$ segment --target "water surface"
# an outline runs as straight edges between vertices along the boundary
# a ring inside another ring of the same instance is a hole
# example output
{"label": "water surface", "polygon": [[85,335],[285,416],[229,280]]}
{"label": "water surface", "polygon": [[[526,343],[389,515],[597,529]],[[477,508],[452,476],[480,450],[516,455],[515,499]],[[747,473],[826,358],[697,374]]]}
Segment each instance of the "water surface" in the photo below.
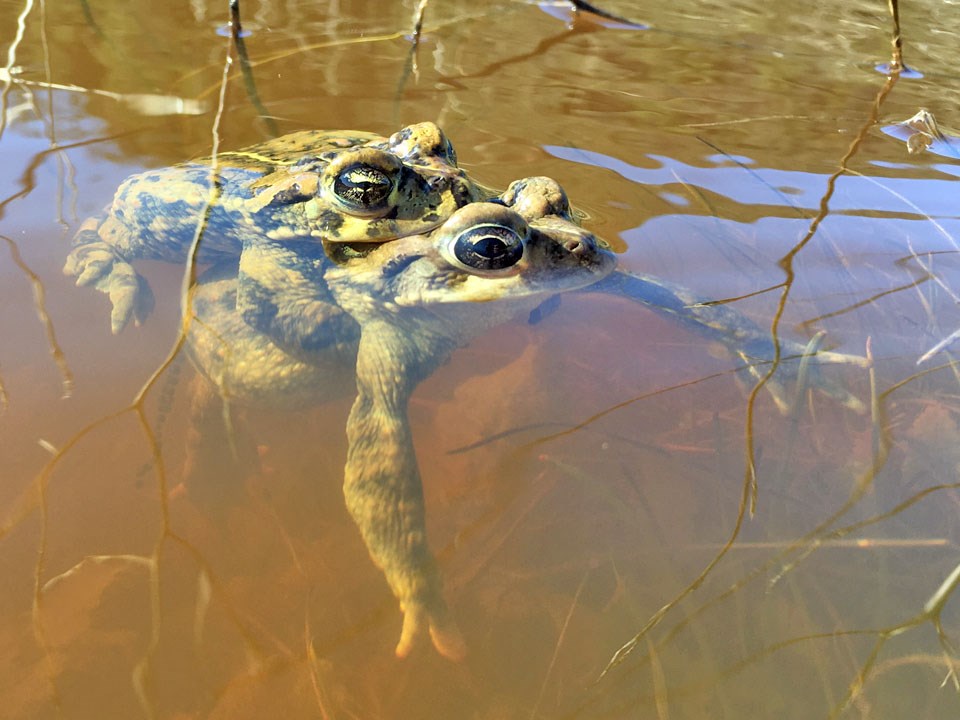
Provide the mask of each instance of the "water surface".
{"label": "water surface", "polygon": [[[927,107],[949,136],[958,102],[954,2],[902,2],[905,60],[922,78],[888,78],[874,68],[889,60],[891,25],[882,1],[773,5],[754,1],[646,4],[643,30],[527,2],[431,1],[414,67],[410,63],[413,2],[252,2],[242,7],[261,117],[232,54],[223,106],[217,113],[225,60],[232,52],[222,3],[25,3],[0,3],[0,43],[8,49],[0,155],[0,373],[5,397],[0,422],[0,574],[0,692],[8,717],[305,718],[949,718],[958,714],[956,584],[960,397],[950,346],[917,365],[919,358],[958,328],[958,161],[948,142],[914,155],[891,127]],[[465,348],[416,391],[410,412],[424,482],[431,540],[468,647],[467,659],[453,664],[424,646],[403,661],[393,657],[400,612],[343,506],[341,486],[350,398],[295,413],[235,409],[237,426],[255,458],[239,466],[224,447],[201,488],[182,483],[194,372],[186,361],[164,371],[136,408],[132,402],[168,356],[178,331],[182,268],[157,262],[141,264],[158,298],[145,325],[111,336],[106,299],[61,275],[72,235],[130,173],[245,145],[303,128],[352,128],[384,133],[423,119],[441,124],[470,174],[495,188],[532,173],[554,176],[630,270],[663,277],[730,305],[785,338],[805,342],[822,330],[831,349],[873,358],[873,368],[829,366],[824,373],[863,400],[865,413],[813,392],[786,415],[714,344],[622,298],[576,294],[540,322],[503,325]],[[626,16],[642,10],[613,0],[603,6]],[[151,462],[152,434],[160,436],[163,463]]]}

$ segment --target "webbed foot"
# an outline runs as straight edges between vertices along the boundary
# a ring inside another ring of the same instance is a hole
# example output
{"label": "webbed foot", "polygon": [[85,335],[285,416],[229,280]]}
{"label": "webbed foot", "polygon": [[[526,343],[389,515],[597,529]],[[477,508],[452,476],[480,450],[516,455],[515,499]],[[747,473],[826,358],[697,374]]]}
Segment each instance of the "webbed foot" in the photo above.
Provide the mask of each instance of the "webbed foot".
{"label": "webbed foot", "polygon": [[440,655],[450,660],[457,661],[462,660],[466,654],[466,645],[459,630],[445,607],[437,611],[432,611],[422,604],[410,604],[402,608],[404,618],[400,639],[394,652],[398,658],[405,658],[424,634],[428,632],[434,647]]}
{"label": "webbed foot", "polygon": [[129,263],[117,254],[112,246],[102,241],[93,230],[82,230],[77,236],[77,244],[67,257],[64,269],[66,275],[76,277],[76,286],[91,286],[108,295],[112,303],[111,330],[116,335],[133,319],[137,326],[144,321],[154,307],[154,298],[151,290],[144,278],[137,273]]}
{"label": "webbed foot", "polygon": [[[860,414],[866,410],[865,404],[838,381],[822,372],[823,366],[830,364],[844,364],[864,368],[869,366],[868,359],[861,356],[818,349],[826,333],[820,331],[805,345],[791,341],[780,341],[781,359],[776,371],[763,385],[782,414],[787,414],[797,406],[805,391],[813,389]],[[751,376],[757,380],[765,378],[769,370],[770,359],[757,365],[757,360],[741,350],[735,350],[736,354],[747,363]]]}

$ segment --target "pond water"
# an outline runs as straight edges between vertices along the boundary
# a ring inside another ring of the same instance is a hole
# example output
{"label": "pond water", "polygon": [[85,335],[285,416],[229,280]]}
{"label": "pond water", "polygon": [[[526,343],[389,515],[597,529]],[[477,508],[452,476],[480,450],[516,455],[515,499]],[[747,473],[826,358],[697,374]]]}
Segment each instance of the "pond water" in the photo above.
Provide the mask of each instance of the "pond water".
{"label": "pond water", "polygon": [[[947,340],[960,325],[960,149],[950,140],[960,93],[955,37],[960,2],[901,2],[905,73],[888,77],[876,68],[890,60],[892,23],[882,0],[783,4],[755,2],[600,3],[605,9],[644,21],[644,28],[569,12],[562,3],[430,1],[414,63],[410,35],[416,3],[255,1],[240,5],[259,111],[225,29],[227,2],[124,3],[0,0],[0,44],[6,48],[0,133],[0,511],[0,694],[5,718],[137,718],[948,718],[960,716],[958,565],[960,378]],[[168,360],[179,334],[182,266],[152,260],[137,264],[156,294],[156,308],[142,324],[111,335],[107,298],[61,273],[74,234],[131,173],[237,148],[300,129],[358,129],[384,134],[425,119],[443,127],[469,174],[492,188],[529,175],[553,176],[629,271],[660,277],[733,309],[785,339],[805,344],[824,330],[823,346],[873,361],[821,366],[819,378],[858,397],[862,407],[802,387],[785,413],[736,357],[712,340],[622,297],[573,293],[537,322],[511,321],[479,336],[417,387],[408,410],[424,487],[430,543],[467,650],[462,661],[448,661],[423,642],[402,660],[394,655],[402,613],[344,506],[342,487],[351,396],[294,412],[231,406],[198,474],[183,469],[199,428],[191,419],[198,383],[189,361]],[[908,150],[906,119],[927,108],[941,130]]]}

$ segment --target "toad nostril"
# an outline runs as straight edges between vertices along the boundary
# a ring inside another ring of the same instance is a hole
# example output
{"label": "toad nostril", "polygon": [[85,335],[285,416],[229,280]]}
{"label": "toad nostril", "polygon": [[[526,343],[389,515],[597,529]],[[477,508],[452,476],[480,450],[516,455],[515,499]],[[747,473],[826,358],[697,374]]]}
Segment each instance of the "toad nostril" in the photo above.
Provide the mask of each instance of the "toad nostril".
{"label": "toad nostril", "polygon": [[468,182],[461,178],[457,178],[451,181],[451,189],[454,200],[458,208],[466,205],[473,201],[473,192]]}
{"label": "toad nostril", "polygon": [[576,239],[571,239],[564,242],[564,247],[569,253],[577,255],[582,254],[585,250],[585,245],[581,239],[575,238]]}
{"label": "toad nostril", "polygon": [[443,191],[449,184],[448,179],[440,175],[433,175],[428,178],[427,183],[431,190],[438,191]]}

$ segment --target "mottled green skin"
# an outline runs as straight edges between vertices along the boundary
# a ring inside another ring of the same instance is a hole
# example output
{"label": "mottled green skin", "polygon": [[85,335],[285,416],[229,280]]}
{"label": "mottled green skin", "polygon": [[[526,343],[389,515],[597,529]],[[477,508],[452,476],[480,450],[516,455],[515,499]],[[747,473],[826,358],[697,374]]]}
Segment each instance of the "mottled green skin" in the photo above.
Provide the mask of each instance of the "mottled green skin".
{"label": "mottled green skin", "polygon": [[[464,644],[444,602],[440,577],[427,543],[421,485],[407,414],[407,401],[414,388],[456,349],[490,327],[527,314],[552,295],[594,283],[615,268],[615,258],[600,241],[572,222],[565,194],[553,180],[536,178],[513,184],[497,204],[480,202],[461,209],[430,235],[411,236],[385,243],[336,265],[317,257],[271,253],[262,260],[279,265],[258,268],[260,307],[238,308],[236,266],[222,264],[203,276],[193,296],[193,320],[187,346],[197,366],[223,397],[237,403],[288,407],[322,402],[354,388],[357,396],[347,424],[348,450],[344,489],[347,505],[359,528],[375,563],[382,569],[405,617],[397,654],[403,657],[422,636],[429,634],[438,652],[455,659],[464,653]],[[470,271],[450,261],[444,249],[463,229],[491,223],[505,223],[526,236],[522,260],[513,268],[493,275]],[[290,320],[285,338],[259,330],[280,315]]]}
{"label": "mottled green skin", "polygon": [[[388,138],[368,133],[303,131],[237,151],[218,154],[215,173],[209,158],[134,175],[123,182],[102,216],[86,221],[77,234],[64,271],[77,278],[78,285],[91,285],[110,295],[114,308],[111,325],[116,333],[132,318],[139,322],[149,313],[153,302],[149,288],[130,263],[141,258],[185,263],[199,226],[203,229],[195,261],[205,263],[240,257],[250,245],[307,241],[337,243],[374,242],[430,231],[458,208],[487,194],[458,169],[452,145],[434,123],[422,123],[405,128]],[[361,162],[383,168],[394,182],[385,208],[370,211],[347,205],[334,190],[339,171]],[[215,176],[217,192],[210,191]]]}

